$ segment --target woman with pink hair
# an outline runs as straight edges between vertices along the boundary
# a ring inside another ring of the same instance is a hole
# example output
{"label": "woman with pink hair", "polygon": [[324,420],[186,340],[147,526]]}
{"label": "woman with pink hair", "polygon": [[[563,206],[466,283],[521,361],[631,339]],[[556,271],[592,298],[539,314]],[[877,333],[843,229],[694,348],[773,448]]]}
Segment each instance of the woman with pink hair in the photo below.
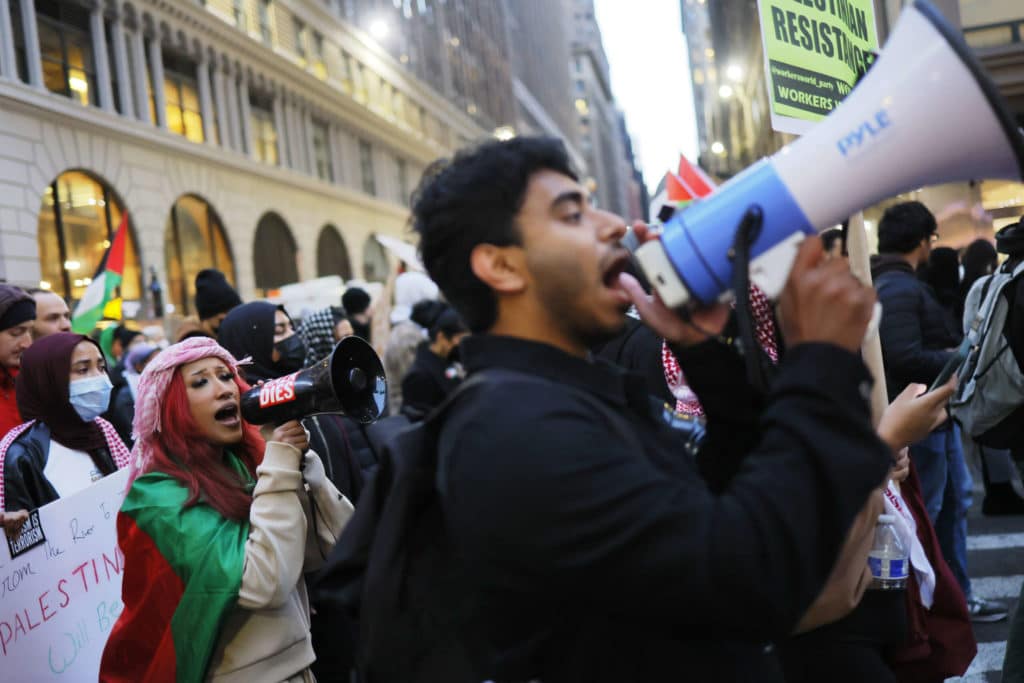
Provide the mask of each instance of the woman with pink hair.
{"label": "woman with pink hair", "polygon": [[123,611],[111,633],[101,662],[100,681],[211,680],[230,682],[314,680],[309,668],[315,658],[309,633],[310,617],[304,574],[318,569],[353,511],[351,505],[328,480],[319,457],[308,450],[308,435],[297,421],[258,429],[242,420],[239,399],[248,386],[238,377],[237,361],[211,338],[191,338],[167,348],[147,365],[140,378],[135,416],[132,483],[117,519],[119,543],[124,554]]}

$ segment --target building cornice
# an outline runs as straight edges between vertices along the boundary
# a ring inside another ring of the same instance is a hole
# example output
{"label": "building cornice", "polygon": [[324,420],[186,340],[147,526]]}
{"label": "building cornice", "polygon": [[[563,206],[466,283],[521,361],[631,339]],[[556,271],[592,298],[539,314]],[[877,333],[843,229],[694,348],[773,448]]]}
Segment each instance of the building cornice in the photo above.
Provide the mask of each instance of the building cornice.
{"label": "building cornice", "polygon": [[400,205],[372,197],[348,187],[327,183],[290,169],[260,163],[243,154],[210,144],[195,143],[168,131],[94,107],[86,107],[61,96],[43,92],[23,84],[0,81],[0,101],[3,107],[63,127],[69,127],[69,122],[95,133],[101,134],[119,142],[135,144],[162,153],[171,151],[199,163],[217,166],[228,171],[254,175],[275,183],[333,198],[402,220],[408,216],[408,210]]}

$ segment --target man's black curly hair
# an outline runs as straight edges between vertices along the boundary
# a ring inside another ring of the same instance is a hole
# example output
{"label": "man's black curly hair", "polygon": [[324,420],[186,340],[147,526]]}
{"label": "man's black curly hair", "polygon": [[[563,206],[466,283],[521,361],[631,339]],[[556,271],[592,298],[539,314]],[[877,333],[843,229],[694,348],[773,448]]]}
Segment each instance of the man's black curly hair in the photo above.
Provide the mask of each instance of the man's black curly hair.
{"label": "man's black curly hair", "polygon": [[518,137],[505,141],[492,141],[458,152],[451,161],[437,162],[427,169],[413,197],[412,222],[414,230],[419,233],[421,258],[429,274],[472,331],[480,333],[491,328],[497,320],[497,302],[492,290],[471,272],[470,255],[476,246],[482,244],[505,246],[521,244],[521,237],[515,219],[524,201],[529,180],[537,171],[552,170],[577,180],[564,145],[559,139],[542,137]]}

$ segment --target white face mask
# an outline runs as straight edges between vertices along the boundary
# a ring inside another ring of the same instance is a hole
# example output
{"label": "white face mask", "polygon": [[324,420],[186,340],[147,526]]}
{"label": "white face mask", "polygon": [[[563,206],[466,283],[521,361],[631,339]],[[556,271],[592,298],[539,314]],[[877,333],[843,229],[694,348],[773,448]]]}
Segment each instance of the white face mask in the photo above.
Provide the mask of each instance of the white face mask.
{"label": "white face mask", "polygon": [[69,385],[69,402],[83,421],[88,422],[103,414],[108,409],[112,387],[110,380],[106,374],[71,381]]}

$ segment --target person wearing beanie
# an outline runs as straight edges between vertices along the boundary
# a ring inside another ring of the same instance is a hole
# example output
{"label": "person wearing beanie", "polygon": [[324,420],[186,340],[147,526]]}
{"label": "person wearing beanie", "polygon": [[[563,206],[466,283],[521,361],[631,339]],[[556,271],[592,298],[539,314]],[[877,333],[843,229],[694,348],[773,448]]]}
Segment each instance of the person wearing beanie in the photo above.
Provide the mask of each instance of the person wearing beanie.
{"label": "person wearing beanie", "polygon": [[353,287],[345,291],[342,297],[342,305],[352,325],[355,335],[366,340],[370,340],[371,322],[371,315],[369,309],[371,301],[370,295],[364,289]]}
{"label": "person wearing beanie", "polygon": [[216,337],[221,322],[230,310],[242,304],[242,300],[221,271],[214,269],[203,269],[197,274],[195,282],[195,303],[200,324],[210,336]]}
{"label": "person wearing beanie", "polygon": [[16,401],[15,378],[20,367],[22,354],[32,344],[32,331],[35,318],[35,303],[32,297],[18,287],[0,283],[0,438],[22,422]]}

